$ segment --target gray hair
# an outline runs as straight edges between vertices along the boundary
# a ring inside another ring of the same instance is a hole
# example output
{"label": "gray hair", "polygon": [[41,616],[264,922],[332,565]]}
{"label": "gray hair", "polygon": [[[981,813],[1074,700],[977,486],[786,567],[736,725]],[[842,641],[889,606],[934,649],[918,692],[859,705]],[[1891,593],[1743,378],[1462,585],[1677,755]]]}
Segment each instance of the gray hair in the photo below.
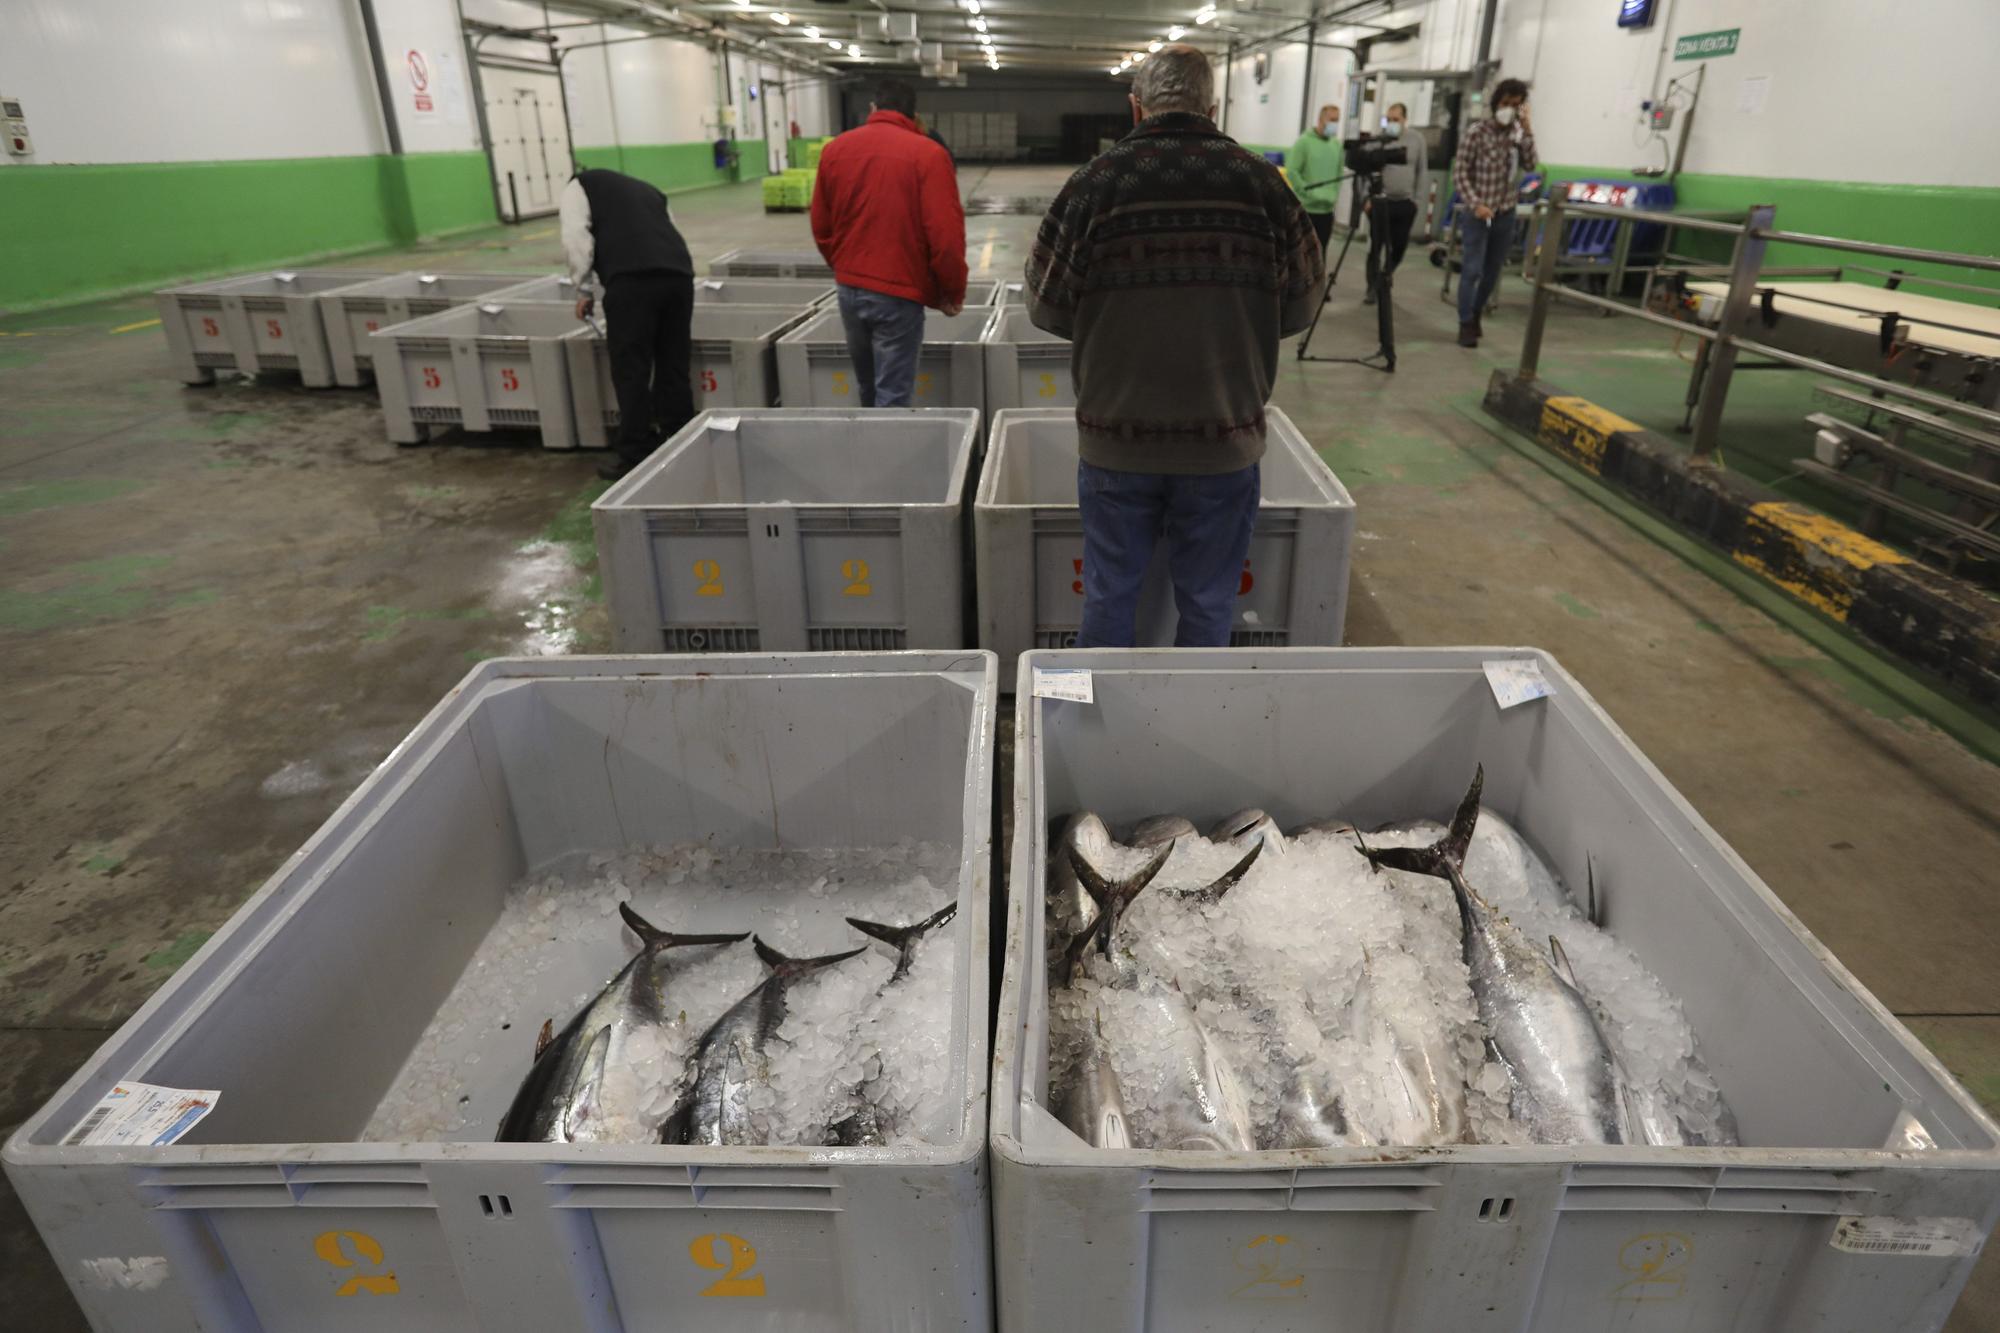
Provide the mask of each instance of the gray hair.
{"label": "gray hair", "polygon": [[1207,56],[1200,49],[1184,44],[1170,44],[1151,54],[1136,70],[1131,92],[1148,115],[1185,111],[1207,116],[1215,104],[1213,71]]}

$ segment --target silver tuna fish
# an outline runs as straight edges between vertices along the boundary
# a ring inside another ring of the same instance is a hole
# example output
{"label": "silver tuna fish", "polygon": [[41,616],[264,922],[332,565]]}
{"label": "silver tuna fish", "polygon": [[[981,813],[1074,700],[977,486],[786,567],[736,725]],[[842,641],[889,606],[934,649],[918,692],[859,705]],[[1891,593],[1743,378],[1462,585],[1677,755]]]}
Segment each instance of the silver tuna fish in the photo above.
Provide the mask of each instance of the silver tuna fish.
{"label": "silver tuna fish", "polygon": [[1484,768],[1478,770],[1443,839],[1425,848],[1361,849],[1373,865],[1445,878],[1451,884],[1461,918],[1463,950],[1478,1011],[1496,1051],[1513,1076],[1513,1113],[1538,1144],[1625,1143],[1632,1140],[1624,1076],[1582,993],[1523,932],[1491,907],[1465,878],[1462,867],[1478,816]]}
{"label": "silver tuna fish", "polygon": [[[871,1009],[909,973],[917,945],[928,932],[952,919],[958,908],[954,901],[923,920],[910,925],[892,926],[852,917],[846,918],[849,925],[869,936],[889,945],[895,952],[896,964],[890,978],[876,991],[870,1002]],[[887,1142],[893,1127],[885,1123],[881,1112],[868,1098],[864,1083],[856,1083],[842,1090],[839,1102],[849,1108],[848,1113],[829,1127],[826,1141],[839,1146],[881,1146]]]}
{"label": "silver tuna fish", "polygon": [[642,942],[642,949],[554,1039],[540,1049],[495,1137],[502,1142],[647,1142],[659,1132],[659,1124],[643,1122],[644,1102],[671,1105],[671,1099],[655,1098],[641,1080],[629,1076],[635,1040],[643,1030],[672,1022],[666,992],[671,973],[667,951],[683,947],[730,944],[747,938],[749,933],[678,935],[656,929],[624,902],[619,914]]}
{"label": "silver tuna fish", "polygon": [[769,1046],[786,1017],[788,990],[799,980],[823,968],[860,955],[867,947],[806,959],[792,959],[758,939],[752,939],[756,952],[772,974],[734,1005],[704,1035],[690,1061],[692,1074],[687,1092],[662,1129],[661,1142],[733,1147],[763,1143],[764,1137],[753,1121],[752,1104],[754,1090],[770,1082]]}
{"label": "silver tuna fish", "polygon": [[1084,1038],[1082,1052],[1066,1089],[1061,1094],[1054,1109],[1059,1119],[1089,1145],[1096,1148],[1128,1148],[1133,1146],[1121,1086],[1112,1065],[1109,1044],[1103,1032],[1101,1014],[1096,1014]]}

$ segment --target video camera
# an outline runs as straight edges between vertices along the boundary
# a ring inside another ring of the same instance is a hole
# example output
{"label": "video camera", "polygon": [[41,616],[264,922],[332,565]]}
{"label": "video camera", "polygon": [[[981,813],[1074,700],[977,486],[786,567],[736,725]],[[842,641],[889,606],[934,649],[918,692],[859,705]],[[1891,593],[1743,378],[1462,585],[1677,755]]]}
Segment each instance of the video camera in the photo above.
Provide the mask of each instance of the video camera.
{"label": "video camera", "polygon": [[1392,144],[1388,140],[1366,136],[1343,140],[1344,164],[1349,171],[1362,175],[1376,175],[1387,165],[1405,165],[1408,161],[1408,145],[1400,143]]}

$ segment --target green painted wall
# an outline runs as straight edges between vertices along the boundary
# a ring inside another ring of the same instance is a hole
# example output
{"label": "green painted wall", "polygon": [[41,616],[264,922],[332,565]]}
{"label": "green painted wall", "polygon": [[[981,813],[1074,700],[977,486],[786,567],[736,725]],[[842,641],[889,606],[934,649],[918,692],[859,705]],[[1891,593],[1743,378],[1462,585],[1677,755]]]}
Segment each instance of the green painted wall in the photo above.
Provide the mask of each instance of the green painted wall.
{"label": "green painted wall", "polygon": [[712,143],[706,142],[646,145],[620,145],[576,148],[575,153],[580,166],[613,169],[648,181],[668,194],[741,180],[759,179],[768,173],[765,140],[738,140],[739,162],[736,174],[714,167]]}
{"label": "green painted wall", "polygon": [[[1676,180],[1678,207],[1689,210],[1739,210],[1761,202],[1776,205],[1775,224],[1783,230],[1976,254],[2000,254],[2000,188],[1897,185],[1685,173]],[[1926,264],[1898,264],[1888,260],[1805,246],[1780,244],[1769,247],[1766,264],[1823,266],[1857,264],[1880,268],[1900,267],[1930,276],[2000,288],[2000,274]],[[1718,262],[1728,261],[1731,238],[1683,233],[1682,250]],[[1552,180],[1594,176],[1629,180],[1628,169],[1547,165]]]}
{"label": "green painted wall", "polygon": [[0,170],[0,216],[7,218],[12,252],[0,271],[0,309],[22,309],[65,303],[205,276],[370,250],[495,221],[484,156],[479,153],[142,164],[21,166]]}

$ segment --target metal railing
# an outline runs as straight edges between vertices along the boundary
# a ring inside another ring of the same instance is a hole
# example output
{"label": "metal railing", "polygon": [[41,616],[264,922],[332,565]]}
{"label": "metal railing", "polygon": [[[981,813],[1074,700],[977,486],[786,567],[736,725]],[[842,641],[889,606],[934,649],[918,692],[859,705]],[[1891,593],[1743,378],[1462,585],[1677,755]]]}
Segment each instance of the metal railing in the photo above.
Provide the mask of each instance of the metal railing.
{"label": "metal railing", "polygon": [[[1869,453],[1882,464],[1877,486],[1859,482],[1823,465],[1800,469],[1860,495],[1867,507],[1863,530],[1880,530],[1887,513],[1913,518],[1963,545],[2000,555],[2000,536],[1993,533],[2000,509],[1989,503],[2000,469],[2000,334],[1963,325],[1876,312],[1886,357],[1894,330],[1907,337],[1904,322],[1993,340],[1991,351],[1935,353],[1964,370],[1972,400],[1776,345],[1771,337],[1753,337],[1753,315],[1770,317],[1773,291],[1760,285],[1767,276],[1843,277],[1842,268],[1765,268],[1767,246],[1782,243],[2000,273],[2000,258],[1777,230],[1772,205],[1754,206],[1741,224],[1673,213],[1576,204],[1555,196],[1539,205],[1541,247],[1524,268],[1533,296],[1517,374],[1522,381],[1536,378],[1551,305],[1559,301],[1635,319],[1702,340],[1689,396],[1692,464],[1716,467],[1718,436],[1733,375],[1739,369],[1796,368],[1867,390],[1868,398],[1836,394],[1888,419],[1886,439],[1856,427],[1845,443]],[[1729,264],[1649,271],[1643,305],[1572,289],[1559,281],[1561,243],[1567,218],[1603,217],[1631,225],[1650,223],[1733,238]],[[1728,278],[1718,316],[1712,325],[1649,309],[1659,271]],[[1902,444],[1911,428],[1964,447],[1972,456],[1965,472],[1926,460],[1915,462]],[[1960,497],[1957,513],[1928,513],[1893,492],[1896,479],[1907,474]],[[1995,296],[1992,289],[1856,265],[1851,269],[1887,279],[1889,290],[1918,283]],[[1887,399],[1900,399],[1921,409],[1895,410]],[[1809,291],[1784,295],[1813,301]],[[1762,361],[1739,367],[1743,355]]]}

